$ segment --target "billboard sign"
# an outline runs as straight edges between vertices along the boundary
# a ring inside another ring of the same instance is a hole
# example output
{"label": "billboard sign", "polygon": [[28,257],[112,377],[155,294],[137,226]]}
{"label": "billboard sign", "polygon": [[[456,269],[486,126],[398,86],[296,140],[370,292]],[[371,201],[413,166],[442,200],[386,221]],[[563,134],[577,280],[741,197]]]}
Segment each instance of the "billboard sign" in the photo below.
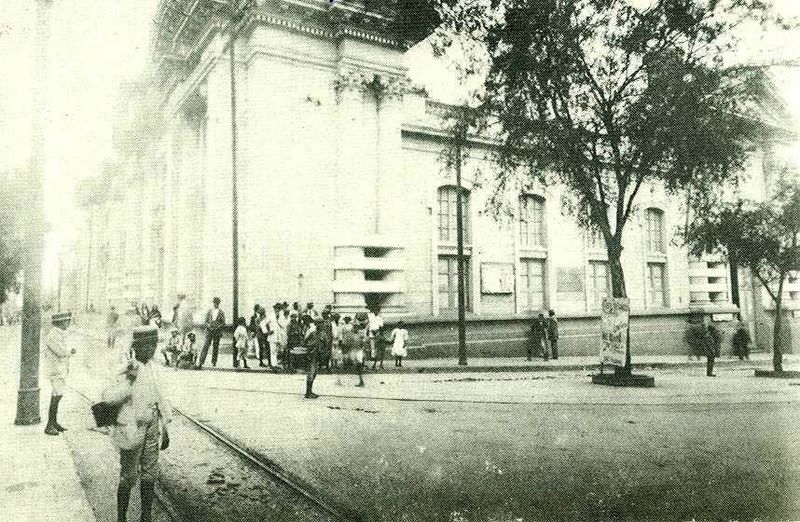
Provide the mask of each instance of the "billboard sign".
{"label": "billboard sign", "polygon": [[620,367],[625,365],[629,327],[630,311],[630,298],[621,298],[605,297],[602,304],[602,350],[600,356],[601,363],[614,365]]}

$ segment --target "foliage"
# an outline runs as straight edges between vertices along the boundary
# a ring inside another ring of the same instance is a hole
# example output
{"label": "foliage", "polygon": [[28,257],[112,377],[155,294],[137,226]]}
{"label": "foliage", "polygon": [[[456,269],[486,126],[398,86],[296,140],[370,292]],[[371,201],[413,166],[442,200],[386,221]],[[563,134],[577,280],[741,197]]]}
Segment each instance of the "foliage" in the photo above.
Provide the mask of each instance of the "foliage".
{"label": "foliage", "polygon": [[732,263],[747,267],[762,284],[775,304],[775,321],[773,331],[773,346],[775,371],[781,371],[780,346],[783,287],[789,272],[800,271],[800,182],[780,179],[771,198],[765,201],[740,200],[734,203],[723,204],[712,208],[702,208],[698,215],[689,225],[686,231],[686,237],[693,255],[699,256],[704,253],[717,251],[727,254]]}
{"label": "foliage", "polygon": [[7,173],[0,173],[0,185],[3,197],[3,201],[0,207],[0,305],[6,300],[8,291],[19,291],[21,263],[21,246],[23,238],[22,229],[23,225],[22,220],[24,199],[21,195],[21,180],[19,175]]}
{"label": "foliage", "polygon": [[781,298],[775,291],[775,286],[780,284],[781,278],[792,271],[800,270],[800,250],[798,243],[800,239],[800,183],[782,180],[778,184],[771,198],[765,201],[740,200],[734,203],[722,204],[701,213],[690,224],[686,233],[693,255],[699,256],[707,252],[721,251],[742,266],[750,268],[776,302]]}
{"label": "foliage", "polygon": [[687,327],[684,337],[684,339],[691,351],[690,355],[700,356],[705,354],[707,342],[707,334],[706,327],[702,324],[692,324]]}
{"label": "foliage", "polygon": [[495,118],[503,144],[497,158],[502,168],[498,183],[517,176],[566,185],[577,221],[600,232],[608,249],[614,296],[626,296],[621,260],[623,231],[635,210],[636,198],[644,184],[661,184],[672,192],[696,187],[699,193],[740,173],[753,141],[759,136],[758,107],[770,94],[769,82],[760,68],[726,65],[721,57],[734,49],[733,28],[750,21],[771,22],[769,7],[761,0],[655,0],[646,7],[637,7],[627,0],[468,0],[455,5],[447,3],[439,8],[443,23],[439,31],[438,45],[446,48],[454,39],[451,35],[485,41],[489,61],[481,109]]}

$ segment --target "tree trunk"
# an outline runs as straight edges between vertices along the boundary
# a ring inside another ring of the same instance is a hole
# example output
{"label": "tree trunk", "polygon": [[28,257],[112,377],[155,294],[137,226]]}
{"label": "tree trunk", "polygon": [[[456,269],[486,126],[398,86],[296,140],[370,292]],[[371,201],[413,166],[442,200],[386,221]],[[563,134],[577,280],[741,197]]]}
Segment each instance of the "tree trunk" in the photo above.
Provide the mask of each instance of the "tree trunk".
{"label": "tree trunk", "polygon": [[621,248],[616,248],[613,246],[608,247],[609,269],[611,277],[612,297],[627,297],[624,272],[621,262]]}
{"label": "tree trunk", "polygon": [[775,316],[773,332],[773,368],[775,372],[783,372],[782,363],[781,338],[782,312],[782,302],[784,281],[785,275],[780,273],[780,279],[775,300]]}
{"label": "tree trunk", "polygon": [[[627,297],[624,276],[624,271],[621,262],[621,255],[622,249],[620,245],[616,244],[608,244],[609,269],[611,277],[612,297]],[[628,329],[626,337],[626,352],[625,365],[621,368],[617,367],[615,373],[622,375],[630,375],[632,372],[632,368],[630,344],[630,327],[628,322]]]}

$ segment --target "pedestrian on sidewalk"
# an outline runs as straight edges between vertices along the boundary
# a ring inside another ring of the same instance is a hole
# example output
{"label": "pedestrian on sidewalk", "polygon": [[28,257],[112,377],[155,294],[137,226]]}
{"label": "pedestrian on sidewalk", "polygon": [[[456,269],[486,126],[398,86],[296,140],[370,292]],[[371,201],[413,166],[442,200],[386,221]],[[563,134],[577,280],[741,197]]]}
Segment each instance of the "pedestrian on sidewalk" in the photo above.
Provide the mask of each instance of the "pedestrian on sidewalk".
{"label": "pedestrian on sidewalk", "polygon": [[558,340],[559,334],[558,321],[554,310],[550,308],[547,323],[547,335],[553,360],[558,360]]}
{"label": "pedestrian on sidewalk", "polygon": [[71,312],[61,312],[52,315],[52,327],[45,339],[45,361],[52,389],[48,415],[48,421],[44,432],[49,435],[57,435],[67,429],[58,423],[57,417],[59,404],[63,396],[66,384],[66,379],[69,373],[69,358],[76,353],[75,347],[69,347],[68,331],[72,318]]}
{"label": "pedestrian on sidewalk", "polygon": [[206,334],[205,341],[200,357],[198,365],[198,369],[202,369],[202,366],[205,362],[209,347],[213,344],[211,361],[213,366],[216,366],[220,341],[225,324],[225,317],[223,311],[219,308],[220,304],[220,298],[214,297],[212,302],[213,306],[206,314],[205,325]]}
{"label": "pedestrian on sidewalk", "polygon": [[342,325],[340,315],[337,313],[333,313],[330,320],[331,324],[332,337],[330,367],[334,369],[338,370],[343,361],[342,336]]}
{"label": "pedestrian on sidewalk", "polygon": [[406,330],[403,321],[399,321],[396,328],[392,331],[391,336],[393,342],[391,351],[392,355],[395,359],[395,367],[402,367],[402,359],[407,356],[407,350],[406,345],[409,335],[408,330]]}
{"label": "pedestrian on sidewalk", "polygon": [[305,398],[310,399],[314,399],[319,398],[317,394],[313,393],[313,385],[318,372],[320,354],[324,348],[326,340],[316,323],[312,319],[310,315],[304,315],[303,320],[306,326],[306,330],[304,334],[304,342],[307,352],[308,366],[306,374],[306,389]]}
{"label": "pedestrian on sidewalk", "polygon": [[384,320],[380,313],[380,308],[375,306],[367,313],[367,334],[370,350],[370,356],[373,361],[373,365],[372,370],[376,369],[376,365],[380,362],[380,368],[383,369],[384,347],[380,334],[384,326]]}
{"label": "pedestrian on sidewalk", "polygon": [[107,340],[108,349],[112,350],[114,349],[117,335],[118,331],[118,327],[119,315],[116,311],[114,305],[110,306],[108,314],[106,318]]}
{"label": "pedestrian on sidewalk", "polygon": [[743,321],[739,323],[736,331],[732,337],[731,342],[734,354],[738,356],[740,360],[749,360],[749,347],[751,340],[746,324]]}
{"label": "pedestrian on sidewalk", "polygon": [[713,372],[715,358],[720,356],[721,340],[721,336],[719,331],[710,320],[706,317],[707,324],[706,329],[705,347],[707,362],[706,368],[707,370],[707,376],[712,377],[717,377]]}
{"label": "pedestrian on sidewalk", "polygon": [[140,481],[141,507],[141,522],[152,522],[152,506],[155,494],[155,483],[158,477],[158,464],[159,452],[167,448],[170,442],[165,428],[171,421],[171,406],[162,392],[161,379],[157,365],[153,359],[158,336],[157,330],[150,327],[144,327],[133,331],[132,347],[135,357],[130,363],[124,377],[113,386],[103,392],[103,400],[111,404],[121,405],[110,434],[113,443],[120,452],[120,477],[117,493],[117,522],[125,522],[131,491],[136,483]]}
{"label": "pedestrian on sidewalk", "polygon": [[237,321],[237,325],[233,334],[233,368],[239,368],[239,363],[242,362],[245,369],[249,369],[247,363],[247,355],[249,340],[249,333],[247,329],[247,323],[244,317],[240,317]]}
{"label": "pedestrian on sidewalk", "polygon": [[277,314],[275,339],[271,354],[271,361],[273,365],[273,370],[277,372],[279,363],[279,357],[283,360],[284,368],[286,364],[285,359],[287,356],[288,334],[288,326],[290,322],[290,312],[287,303],[283,303],[279,307]]}
{"label": "pedestrian on sidewalk", "polygon": [[537,318],[534,319],[531,329],[532,337],[532,344],[528,347],[527,360],[531,361],[533,355],[539,356],[543,356],[545,360],[548,360],[547,347],[547,324],[543,313],[539,313]]}
{"label": "pedestrian on sidewalk", "polygon": [[304,326],[301,322],[299,313],[294,310],[290,311],[290,322],[287,328],[287,347],[284,360],[284,367],[287,372],[293,372],[295,371],[293,362],[291,356],[291,351],[295,348],[303,346],[304,336]]}

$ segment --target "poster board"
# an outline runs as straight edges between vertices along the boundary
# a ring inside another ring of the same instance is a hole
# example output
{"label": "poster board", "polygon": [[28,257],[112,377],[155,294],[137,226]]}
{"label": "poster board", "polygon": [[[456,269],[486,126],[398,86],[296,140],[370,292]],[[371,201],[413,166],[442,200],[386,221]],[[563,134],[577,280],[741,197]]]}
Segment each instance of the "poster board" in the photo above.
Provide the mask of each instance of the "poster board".
{"label": "poster board", "polygon": [[509,294],[513,293],[513,264],[509,263],[481,263],[481,292],[484,294]]}
{"label": "poster board", "polygon": [[599,361],[604,364],[609,364],[620,367],[625,365],[630,315],[630,298],[621,298],[605,297],[602,304],[602,347]]}

